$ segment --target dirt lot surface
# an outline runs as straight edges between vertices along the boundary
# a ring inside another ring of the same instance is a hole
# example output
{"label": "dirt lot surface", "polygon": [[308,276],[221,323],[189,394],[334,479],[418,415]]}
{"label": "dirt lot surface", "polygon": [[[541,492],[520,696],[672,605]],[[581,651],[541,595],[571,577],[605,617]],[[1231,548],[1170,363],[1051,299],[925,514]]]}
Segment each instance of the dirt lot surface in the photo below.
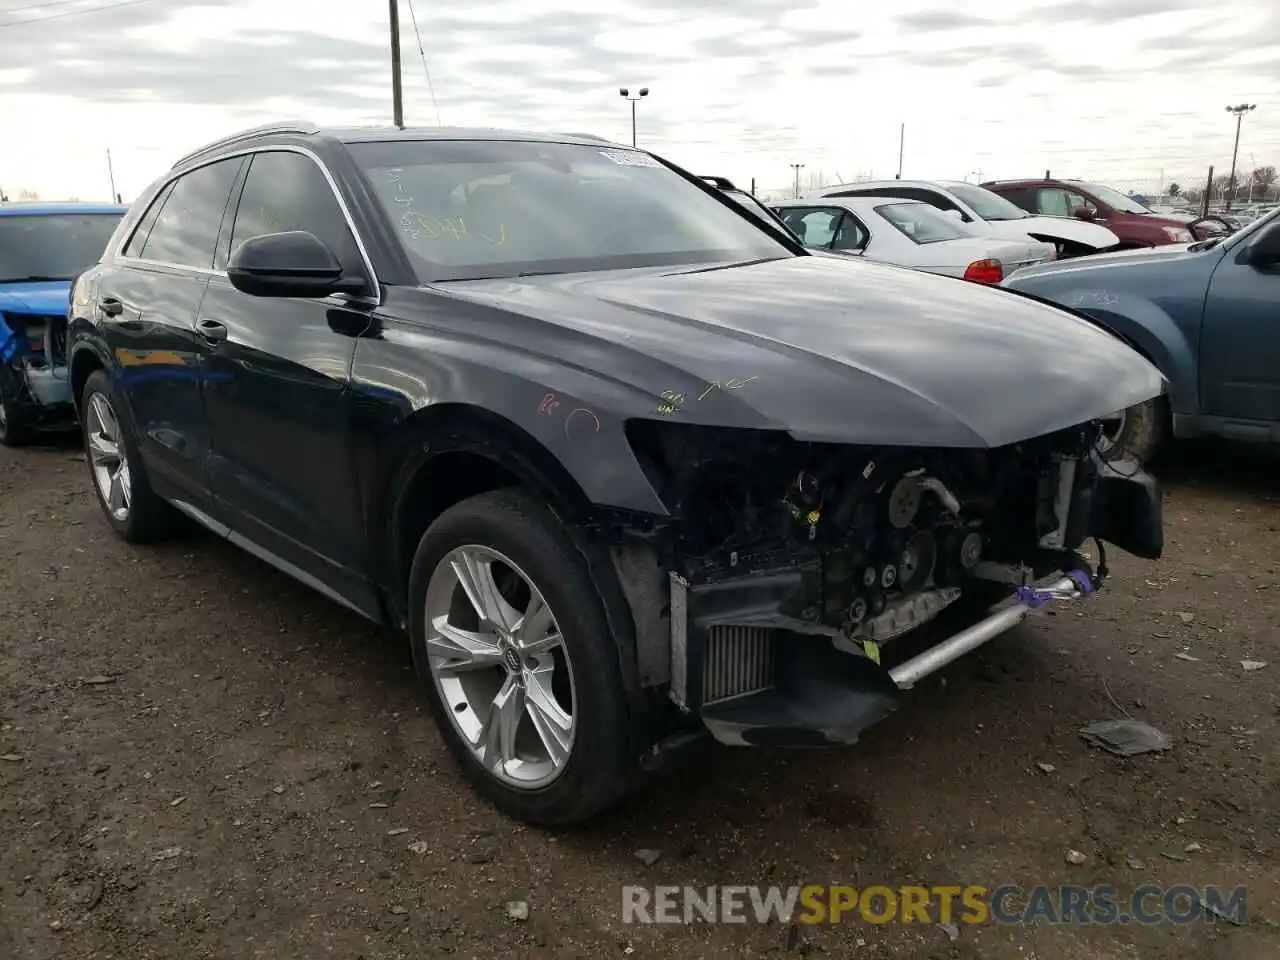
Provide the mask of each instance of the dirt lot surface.
{"label": "dirt lot surface", "polygon": [[[800,956],[1100,960],[1169,957],[1238,960],[1280,957],[1280,467],[1273,457],[1213,448],[1182,451],[1166,468],[1167,559],[1151,564],[1118,555],[1107,594],[1020,628],[922,684],[895,715],[849,751],[786,753],[713,749],[590,828],[554,835],[513,825],[463,786],[424,711],[403,645],[211,535],[159,547],[133,548],[116,540],[99,515],[77,447],[70,444],[0,455],[0,958],[151,958],[704,957]],[[1141,883],[1247,886],[1247,924],[1081,927],[843,923],[836,926],[623,924],[621,887],[630,884],[828,884],[1115,884],[1122,897]],[[1173,749],[1124,761],[1085,744],[1078,728],[1126,712],[1168,733]],[[508,901],[527,903],[527,919],[508,916]],[[636,856],[641,848],[661,853],[651,865]]]}

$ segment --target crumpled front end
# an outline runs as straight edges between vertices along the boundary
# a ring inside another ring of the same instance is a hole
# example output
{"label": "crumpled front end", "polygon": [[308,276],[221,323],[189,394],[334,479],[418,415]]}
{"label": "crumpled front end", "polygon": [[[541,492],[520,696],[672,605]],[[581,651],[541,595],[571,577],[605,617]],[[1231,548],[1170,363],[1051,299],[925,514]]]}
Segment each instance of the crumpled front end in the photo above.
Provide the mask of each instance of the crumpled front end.
{"label": "crumpled front end", "polygon": [[[804,445],[760,438],[658,433],[637,444],[678,520],[665,564],[669,633],[641,666],[651,684],[665,683],[671,699],[687,718],[700,720],[720,742],[741,745],[804,746],[847,744],[894,709],[905,689],[1020,622],[1040,606],[1087,600],[1107,577],[1104,542],[1144,558],[1158,558],[1164,548],[1160,495],[1155,480],[1132,463],[1107,464],[1098,453],[1098,424],[1091,423],[1006,447],[980,451]],[[1098,541],[1096,568],[1080,551],[1088,540]]]}
{"label": "crumpled front end", "polygon": [[66,361],[66,316],[0,310],[0,398],[3,402],[7,428],[53,428],[67,426],[75,421],[70,374]]}

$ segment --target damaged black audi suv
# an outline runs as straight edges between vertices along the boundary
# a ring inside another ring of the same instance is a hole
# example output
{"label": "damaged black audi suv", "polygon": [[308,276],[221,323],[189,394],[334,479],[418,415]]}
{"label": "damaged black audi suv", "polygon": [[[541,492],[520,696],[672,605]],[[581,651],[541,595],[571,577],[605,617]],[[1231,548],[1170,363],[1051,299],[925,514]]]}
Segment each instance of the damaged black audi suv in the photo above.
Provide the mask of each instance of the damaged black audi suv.
{"label": "damaged black audi suv", "polygon": [[1094,321],[1023,295],[900,268],[814,256],[699,177],[647,152],[586,136],[457,129],[329,128],[294,122],[246,130],[183,157],[132,204],[99,263],[78,277],[71,297],[67,356],[93,484],[109,524],[129,542],[164,537],[192,519],[364,616],[405,634],[441,737],[477,787],[512,817],[546,825],[586,819],[626,794],[677,745],[708,735],[732,745],[840,745],[885,717],[916,682],[1021,621],[1034,607],[1082,600],[1103,584],[1106,544],[1148,559],[1164,549],[1159,486],[1137,464],[1100,457],[1100,420],[1166,389],[1158,370]]}

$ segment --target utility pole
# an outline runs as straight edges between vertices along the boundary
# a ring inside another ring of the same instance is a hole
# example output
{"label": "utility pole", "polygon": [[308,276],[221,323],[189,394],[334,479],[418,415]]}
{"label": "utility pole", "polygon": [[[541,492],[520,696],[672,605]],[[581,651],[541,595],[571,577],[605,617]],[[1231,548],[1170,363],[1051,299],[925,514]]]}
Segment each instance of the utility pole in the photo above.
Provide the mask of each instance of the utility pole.
{"label": "utility pole", "polygon": [[905,136],[905,122],[900,124],[900,137],[899,160],[897,175],[895,179],[901,180],[902,176]]}
{"label": "utility pole", "polygon": [[1224,211],[1230,212],[1230,205],[1236,191],[1235,174],[1240,135],[1242,118],[1245,113],[1255,109],[1257,104],[1241,104],[1226,107],[1226,111],[1236,116],[1237,122],[1230,174],[1228,180],[1228,194],[1225,199],[1224,206]]}
{"label": "utility pole", "polygon": [[790,165],[793,170],[794,176],[794,196],[796,199],[800,198],[800,170],[804,168],[805,165],[801,163],[794,163]]}
{"label": "utility pole", "polygon": [[114,176],[111,151],[108,146],[106,149],[106,157],[109,176],[110,190],[110,195],[113,202],[120,203],[120,196],[117,192]]}
{"label": "utility pole", "polygon": [[398,128],[403,129],[404,125],[403,114],[403,99],[401,61],[400,26],[398,4],[398,0],[389,0],[390,32],[392,75],[393,124]]}
{"label": "utility pole", "polygon": [[1209,165],[1205,189],[1201,205],[1201,218],[1207,217],[1212,193],[1214,169],[1213,165]]}

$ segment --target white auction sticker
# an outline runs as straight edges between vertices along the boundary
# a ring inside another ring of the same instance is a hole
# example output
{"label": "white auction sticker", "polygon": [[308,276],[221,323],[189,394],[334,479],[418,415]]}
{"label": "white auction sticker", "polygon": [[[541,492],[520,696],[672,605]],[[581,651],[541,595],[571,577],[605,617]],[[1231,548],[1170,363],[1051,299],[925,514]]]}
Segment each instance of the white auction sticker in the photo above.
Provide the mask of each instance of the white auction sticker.
{"label": "white auction sticker", "polygon": [[648,155],[637,151],[601,150],[600,154],[619,165],[641,167],[661,167],[660,163]]}

